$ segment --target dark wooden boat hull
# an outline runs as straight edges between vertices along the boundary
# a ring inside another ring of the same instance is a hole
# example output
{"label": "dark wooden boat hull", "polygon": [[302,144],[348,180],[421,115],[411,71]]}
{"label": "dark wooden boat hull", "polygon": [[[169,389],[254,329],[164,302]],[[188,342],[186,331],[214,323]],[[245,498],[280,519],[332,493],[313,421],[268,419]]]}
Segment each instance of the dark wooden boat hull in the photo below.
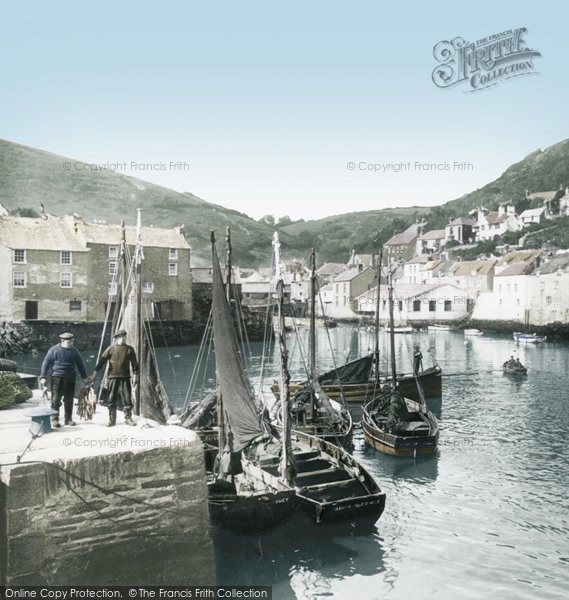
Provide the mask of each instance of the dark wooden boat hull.
{"label": "dark wooden boat hull", "polygon": [[527,375],[527,368],[524,367],[520,369],[521,368],[515,369],[510,369],[506,367],[503,367],[503,371],[505,374],[512,375]]}
{"label": "dark wooden boat hull", "polygon": [[[304,512],[317,524],[323,524],[343,522],[353,524],[358,527],[372,526],[380,518],[385,506],[385,495],[370,474],[344,449],[323,440],[298,431],[292,431],[293,450],[298,471],[293,481],[300,504],[300,509]],[[271,477],[277,472],[274,466],[264,468]]]}
{"label": "dark wooden boat hull", "polygon": [[439,434],[438,422],[432,413],[427,410],[425,414],[414,413],[411,425],[420,424],[424,431],[415,435],[411,433],[401,434],[390,433],[384,430],[374,416],[374,410],[380,398],[370,401],[364,408],[362,422],[364,438],[368,444],[378,451],[395,456],[408,457],[414,457],[434,453],[437,449]]}
{"label": "dark wooden boat hull", "polygon": [[212,485],[209,490],[209,509],[211,522],[230,532],[242,534],[255,534],[265,532],[277,527],[286,521],[300,505],[294,489],[280,491],[255,493],[250,496],[243,496],[218,492],[217,493]]}
{"label": "dark wooden boat hull", "polygon": [[386,454],[397,456],[412,457],[435,453],[438,443],[438,433],[434,436],[429,436],[421,439],[396,436],[386,433],[363,422],[362,425],[366,442],[375,449]]}
{"label": "dark wooden boat hull", "polygon": [[[398,376],[398,383],[401,393],[407,397],[416,400],[420,399],[417,387],[417,379],[420,384],[426,397],[440,397],[442,394],[442,370],[437,366],[423,371],[416,377],[412,374]],[[374,382],[363,383],[338,385],[323,385],[322,389],[332,400],[341,401],[343,391],[345,402],[352,403],[361,403],[372,398],[379,391],[374,389]],[[290,383],[290,393],[294,395],[301,387],[301,383]],[[276,398],[279,399],[279,391],[278,384],[274,384],[271,388]],[[379,385],[384,385],[390,382],[390,378],[382,378]]]}

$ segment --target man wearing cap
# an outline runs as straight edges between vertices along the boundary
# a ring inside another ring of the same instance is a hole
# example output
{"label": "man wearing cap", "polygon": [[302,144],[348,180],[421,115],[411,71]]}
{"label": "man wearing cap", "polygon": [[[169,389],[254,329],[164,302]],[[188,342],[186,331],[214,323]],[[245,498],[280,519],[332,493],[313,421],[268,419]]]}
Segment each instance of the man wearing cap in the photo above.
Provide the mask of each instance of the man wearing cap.
{"label": "man wearing cap", "polygon": [[108,360],[107,378],[109,385],[109,398],[108,402],[109,418],[108,427],[116,425],[117,400],[120,395],[124,409],[125,423],[134,426],[135,424],[132,418],[131,369],[135,386],[138,378],[138,363],[134,348],[126,343],[126,330],[118,330],[114,336],[114,343],[105,350],[101,356],[89,381],[93,382],[96,378],[98,372]]}
{"label": "man wearing cap", "polygon": [[59,417],[59,410],[63,399],[65,418],[65,425],[73,426],[77,423],[72,420],[73,404],[75,387],[76,367],[86,385],[89,381],[83,361],[78,351],[73,345],[75,336],[71,333],[66,332],[59,335],[60,343],[51,347],[48,351],[42,364],[40,376],[40,383],[45,387],[47,374],[52,368],[51,383],[51,407],[58,412],[52,419],[52,425],[56,428],[60,428]]}

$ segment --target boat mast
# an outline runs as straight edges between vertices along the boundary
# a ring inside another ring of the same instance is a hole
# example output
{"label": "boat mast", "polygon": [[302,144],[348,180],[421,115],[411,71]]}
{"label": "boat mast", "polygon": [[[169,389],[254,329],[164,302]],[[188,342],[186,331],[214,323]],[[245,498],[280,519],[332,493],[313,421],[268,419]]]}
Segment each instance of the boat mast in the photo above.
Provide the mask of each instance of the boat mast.
{"label": "boat mast", "polygon": [[283,431],[283,443],[281,456],[280,469],[281,475],[287,484],[291,484],[293,476],[291,433],[290,408],[289,406],[290,394],[289,386],[290,380],[290,375],[287,368],[288,360],[288,353],[285,341],[285,323],[283,311],[284,293],[284,284],[280,254],[280,244],[277,231],[273,236],[273,250],[275,265],[275,279],[278,303],[278,333],[281,364],[279,383],[281,400],[281,407]]}
{"label": "boat mast", "polygon": [[[222,455],[225,444],[225,433],[223,409],[223,402],[220,382],[217,376],[216,387],[216,392],[217,404],[216,408],[217,412],[218,428],[218,465]],[[226,235],[226,261],[230,256],[230,239],[229,228],[227,228]],[[212,252],[215,245],[215,235],[213,229],[210,233],[210,240],[212,247]],[[229,298],[229,285],[226,288],[226,297]]]}
{"label": "boat mast", "polygon": [[376,367],[375,371],[376,377],[376,383],[378,383],[380,378],[379,357],[379,322],[380,300],[380,293],[381,271],[383,249],[380,247],[378,258],[379,258],[377,268],[377,288],[376,301],[375,322],[374,329],[375,337],[374,358],[376,362]]}
{"label": "boat mast", "polygon": [[228,225],[226,228],[226,296],[228,304],[230,304],[231,298],[231,288],[232,272],[231,249],[231,235],[230,228]]}
{"label": "boat mast", "polygon": [[388,266],[388,278],[389,300],[389,307],[390,329],[390,345],[391,359],[392,381],[392,386],[394,390],[397,387],[395,353],[394,330],[393,303],[393,296],[392,275],[390,266]]}
{"label": "boat mast", "polygon": [[315,315],[316,293],[315,253],[314,247],[312,248],[311,257],[311,300],[310,323],[310,395],[309,420],[314,420],[314,391],[313,384],[315,377],[315,372],[316,368],[315,363],[315,347],[316,343],[315,338]]}
{"label": "boat mast", "polygon": [[139,373],[138,382],[135,389],[135,394],[134,413],[140,416],[141,408],[140,404],[141,400],[141,391],[143,372],[143,354],[142,331],[142,271],[143,253],[141,237],[141,209],[137,208],[137,215],[136,244],[135,252],[136,256],[136,284],[135,288],[136,310],[136,353],[138,357],[139,365]]}

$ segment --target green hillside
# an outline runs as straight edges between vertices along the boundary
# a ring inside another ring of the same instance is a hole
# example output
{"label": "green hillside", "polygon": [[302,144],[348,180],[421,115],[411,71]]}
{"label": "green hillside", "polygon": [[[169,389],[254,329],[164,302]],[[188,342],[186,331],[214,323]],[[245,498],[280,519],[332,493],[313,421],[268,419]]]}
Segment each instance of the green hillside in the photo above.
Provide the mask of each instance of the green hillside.
{"label": "green hillside", "polygon": [[[210,264],[209,233],[211,229],[216,229],[218,240],[222,239],[226,226],[231,225],[235,262],[244,266],[253,266],[263,263],[270,264],[271,241],[273,228],[258,222],[239,212],[206,202],[189,193],[181,193],[117,173],[108,171],[92,172],[73,169],[65,170],[64,163],[74,164],[77,160],[67,158],[0,139],[0,202],[11,211],[20,208],[31,209],[39,213],[40,203],[44,204],[46,212],[57,215],[78,213],[84,220],[103,219],[109,222],[120,222],[123,218],[127,224],[136,224],[136,207],[143,208],[143,224],[165,227],[185,226],[187,238],[192,246],[195,266]],[[284,244],[291,245],[285,234]]]}
{"label": "green hillside", "polygon": [[[10,210],[25,209],[39,211],[42,202],[47,212],[58,215],[78,213],[86,220],[104,219],[108,222],[118,222],[122,219],[134,225],[137,207],[142,207],[144,224],[165,227],[185,226],[196,266],[209,264],[209,230],[215,229],[220,240],[227,225],[231,227],[235,264],[249,267],[270,264],[272,226],[254,220],[242,213],[209,203],[189,193],[181,193],[117,173],[105,171],[95,173],[64,168],[65,161],[74,164],[75,160],[0,139],[0,202]],[[513,200],[519,213],[529,206],[524,194],[556,189],[569,183],[569,139],[542,150],[537,150],[511,166],[496,180],[477,190],[437,207],[394,208],[337,215],[317,220],[296,222],[279,227],[284,257],[308,258],[311,246],[316,248],[318,265],[328,261],[343,262],[347,260],[352,249],[366,253],[374,252],[397,231],[402,231],[417,219],[424,217],[432,228],[442,228],[451,218],[467,214],[473,208],[481,205],[495,210],[501,201]],[[545,236],[555,241],[556,234],[553,230]]]}

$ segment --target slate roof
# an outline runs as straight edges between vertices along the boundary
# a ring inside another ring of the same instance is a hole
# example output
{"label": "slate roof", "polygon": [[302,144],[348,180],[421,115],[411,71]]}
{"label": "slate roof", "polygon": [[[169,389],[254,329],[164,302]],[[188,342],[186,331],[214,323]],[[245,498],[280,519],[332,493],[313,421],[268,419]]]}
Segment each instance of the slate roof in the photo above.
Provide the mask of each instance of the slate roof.
{"label": "slate roof", "polygon": [[488,261],[467,261],[455,263],[455,264],[452,270],[452,275],[457,276],[487,275],[497,262],[493,260]]}
{"label": "slate roof", "polygon": [[531,263],[527,263],[519,262],[510,265],[506,268],[496,275],[496,277],[527,275],[531,274],[534,270],[534,265]]}

